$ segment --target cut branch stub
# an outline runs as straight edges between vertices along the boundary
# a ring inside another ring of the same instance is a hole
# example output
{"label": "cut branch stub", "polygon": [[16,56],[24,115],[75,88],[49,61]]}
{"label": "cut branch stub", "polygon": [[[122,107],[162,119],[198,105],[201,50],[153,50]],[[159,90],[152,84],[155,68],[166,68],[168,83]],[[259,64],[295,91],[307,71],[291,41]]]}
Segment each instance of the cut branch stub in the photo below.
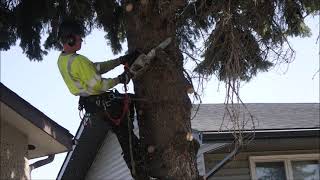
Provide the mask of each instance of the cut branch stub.
{"label": "cut branch stub", "polygon": [[193,140],[193,136],[191,132],[188,132],[186,135],[187,142],[188,141],[192,141]]}
{"label": "cut branch stub", "polygon": [[131,12],[133,9],[133,4],[132,3],[128,3],[125,8],[126,8],[127,13],[128,12]]}

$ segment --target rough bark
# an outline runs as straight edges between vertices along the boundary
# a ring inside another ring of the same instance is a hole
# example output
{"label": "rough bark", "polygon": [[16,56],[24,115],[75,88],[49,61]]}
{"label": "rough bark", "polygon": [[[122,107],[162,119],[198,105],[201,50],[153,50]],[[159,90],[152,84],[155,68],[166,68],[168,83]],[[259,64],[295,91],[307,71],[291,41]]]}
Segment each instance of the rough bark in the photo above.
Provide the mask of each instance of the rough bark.
{"label": "rough bark", "polygon": [[[128,46],[129,50],[139,49],[146,53],[168,37],[173,38],[173,41],[167,49],[163,52],[157,53],[157,57],[153,60],[145,73],[138,79],[134,79],[135,94],[140,98],[145,100],[138,102],[138,113],[140,136],[146,152],[145,157],[148,170],[150,176],[162,179],[198,179],[198,172],[196,166],[196,149],[194,144],[186,139],[187,132],[191,132],[190,112],[191,103],[186,91],[185,78],[183,74],[183,57],[179,49],[175,36],[176,29],[174,20],[170,19],[170,14],[175,13],[173,7],[161,7],[158,1],[142,1],[145,3],[140,3],[133,4],[133,10],[125,14]],[[151,153],[146,150],[151,147],[155,147],[155,151]]]}

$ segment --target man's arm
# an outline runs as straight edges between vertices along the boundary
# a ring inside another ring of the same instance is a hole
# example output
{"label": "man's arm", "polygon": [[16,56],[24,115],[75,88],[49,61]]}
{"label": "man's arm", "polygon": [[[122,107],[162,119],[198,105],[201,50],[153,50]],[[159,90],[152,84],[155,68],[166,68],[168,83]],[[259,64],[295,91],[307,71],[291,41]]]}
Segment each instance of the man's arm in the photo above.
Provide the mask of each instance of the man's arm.
{"label": "man's arm", "polygon": [[128,54],[120,57],[116,59],[102,62],[98,62],[94,63],[95,67],[96,67],[97,71],[99,74],[103,74],[113,69],[121,64],[129,63],[128,64],[130,67],[131,65],[134,61],[141,53],[137,51],[135,51],[133,52]]}
{"label": "man's arm", "polygon": [[120,58],[118,58],[116,59],[102,62],[98,62],[94,63],[96,69],[99,74],[103,74],[113,69],[121,64],[121,62]]}

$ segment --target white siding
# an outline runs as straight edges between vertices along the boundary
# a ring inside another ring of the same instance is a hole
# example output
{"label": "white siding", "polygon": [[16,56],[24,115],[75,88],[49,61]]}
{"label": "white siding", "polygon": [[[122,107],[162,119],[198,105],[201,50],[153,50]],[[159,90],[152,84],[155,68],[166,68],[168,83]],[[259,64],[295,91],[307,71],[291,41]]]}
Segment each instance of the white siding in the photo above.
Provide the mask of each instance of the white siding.
{"label": "white siding", "polygon": [[[122,150],[114,133],[109,131],[104,142],[86,176],[86,180],[131,180],[132,177],[128,168],[126,164],[121,155]],[[219,144],[213,145],[203,144],[200,148],[197,157],[197,164],[200,175],[205,175],[205,168],[204,161],[203,152],[220,146],[224,144]],[[137,133],[137,129],[135,129],[135,133]]]}
{"label": "white siding", "polygon": [[131,180],[132,178],[125,162],[122,157],[121,152],[122,154],[122,150],[118,141],[115,134],[110,131],[109,131],[102,146],[99,151],[95,159],[86,176],[86,180]]}
{"label": "white siding", "polygon": [[197,159],[197,168],[199,172],[199,175],[204,176],[205,174],[205,169],[204,158],[203,154],[199,153],[198,152]]}

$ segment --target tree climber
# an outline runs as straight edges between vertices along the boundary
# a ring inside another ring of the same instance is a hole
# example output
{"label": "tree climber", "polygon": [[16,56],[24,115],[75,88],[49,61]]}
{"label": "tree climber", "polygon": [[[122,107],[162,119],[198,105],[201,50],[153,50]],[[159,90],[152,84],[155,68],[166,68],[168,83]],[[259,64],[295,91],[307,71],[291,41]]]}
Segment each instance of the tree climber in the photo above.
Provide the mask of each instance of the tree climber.
{"label": "tree climber", "polygon": [[[123,115],[129,113],[122,111],[125,105],[123,101],[118,99],[110,98],[111,97],[120,96],[124,95],[117,92],[108,91],[109,89],[121,83],[126,85],[130,80],[130,73],[125,72],[115,78],[106,79],[101,77],[101,75],[122,64],[128,63],[130,66],[140,54],[140,53],[136,51],[130,54],[125,55],[113,60],[102,62],[93,63],[86,57],[76,53],[81,47],[83,34],[81,30],[81,25],[75,21],[65,21],[60,24],[58,37],[63,46],[63,50],[58,59],[58,66],[61,74],[70,92],[76,96],[80,96],[79,103],[79,107],[83,107],[86,111],[86,113],[90,113],[92,119],[97,118],[103,118],[111,126],[113,131],[116,135],[123,151],[123,157],[132,173],[133,177],[140,179],[144,179],[144,177],[138,177],[134,174],[142,175],[145,174],[142,166],[141,153],[139,153],[140,145],[139,140],[133,132],[133,126],[132,124],[134,112],[132,112],[130,118],[126,115],[116,120],[112,118],[112,113],[116,112],[117,115],[121,114]],[[133,111],[133,103],[127,102],[127,110]],[[135,164],[133,173],[131,157],[132,153]],[[132,141],[128,141],[130,137]]]}

